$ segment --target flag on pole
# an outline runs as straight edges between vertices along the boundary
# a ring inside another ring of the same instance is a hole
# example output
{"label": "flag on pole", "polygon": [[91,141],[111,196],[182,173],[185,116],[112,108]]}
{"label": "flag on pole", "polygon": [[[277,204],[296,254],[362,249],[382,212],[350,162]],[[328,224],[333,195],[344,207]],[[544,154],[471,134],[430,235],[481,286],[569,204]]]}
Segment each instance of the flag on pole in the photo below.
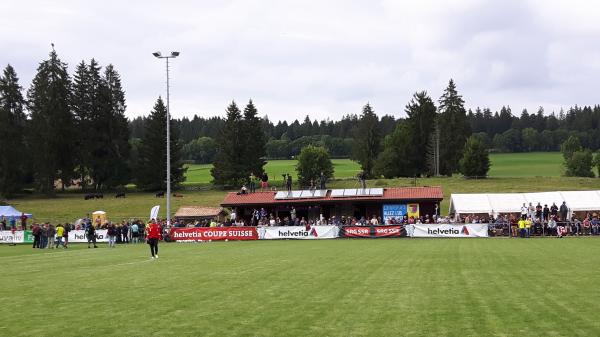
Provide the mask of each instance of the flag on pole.
{"label": "flag on pole", "polygon": [[160,206],[158,205],[157,205],[153,207],[150,212],[150,219],[158,219],[158,214]]}

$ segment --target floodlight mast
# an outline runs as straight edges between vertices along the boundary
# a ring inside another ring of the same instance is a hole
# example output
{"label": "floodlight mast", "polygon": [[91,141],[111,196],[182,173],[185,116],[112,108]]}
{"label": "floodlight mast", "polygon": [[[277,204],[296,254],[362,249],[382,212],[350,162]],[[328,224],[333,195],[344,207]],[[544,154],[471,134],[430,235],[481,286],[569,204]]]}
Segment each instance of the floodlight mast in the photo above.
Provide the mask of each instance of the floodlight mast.
{"label": "floodlight mast", "polygon": [[166,60],[167,90],[167,103],[166,126],[166,152],[167,156],[166,163],[166,181],[167,187],[166,194],[166,212],[167,226],[171,226],[171,180],[170,145],[170,96],[169,73],[169,59],[172,58],[178,57],[180,53],[176,51],[171,52],[171,54],[167,56],[162,56],[161,52],[158,51],[151,54],[157,58]]}

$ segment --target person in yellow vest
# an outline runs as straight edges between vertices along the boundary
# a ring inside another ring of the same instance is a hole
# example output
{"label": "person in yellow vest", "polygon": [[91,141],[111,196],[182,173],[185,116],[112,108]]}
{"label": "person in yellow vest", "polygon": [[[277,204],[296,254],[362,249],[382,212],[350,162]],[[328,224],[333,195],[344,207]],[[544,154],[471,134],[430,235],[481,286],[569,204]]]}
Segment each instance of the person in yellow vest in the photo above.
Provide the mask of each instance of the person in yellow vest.
{"label": "person in yellow vest", "polygon": [[525,220],[526,236],[528,239],[531,235],[532,225],[531,217],[529,217]]}
{"label": "person in yellow vest", "polygon": [[521,238],[525,238],[526,232],[526,222],[525,217],[520,217],[522,218],[518,221],[518,225],[520,236]]}
{"label": "person in yellow vest", "polygon": [[55,248],[57,248],[62,245],[63,245],[64,248],[64,245],[62,241],[63,240],[64,228],[61,224],[58,224],[56,228],[56,233]]}

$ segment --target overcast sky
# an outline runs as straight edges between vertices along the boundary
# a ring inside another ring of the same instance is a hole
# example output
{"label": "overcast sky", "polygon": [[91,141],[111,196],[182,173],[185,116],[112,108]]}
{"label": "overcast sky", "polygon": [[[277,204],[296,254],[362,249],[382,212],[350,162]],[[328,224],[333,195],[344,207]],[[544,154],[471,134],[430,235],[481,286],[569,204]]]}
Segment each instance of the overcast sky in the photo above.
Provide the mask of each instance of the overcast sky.
{"label": "overcast sky", "polygon": [[180,51],[182,55],[171,63],[171,109],[173,117],[224,115],[225,108],[233,99],[241,106],[252,97],[262,115],[268,115],[271,120],[313,118],[335,120],[348,113],[357,113],[369,101],[377,113],[404,116],[404,107],[415,91],[427,90],[436,102],[450,78],[454,78],[467,107],[486,106],[494,110],[509,104],[518,115],[523,107],[532,112],[542,105],[548,112],[573,105],[600,104],[600,3],[583,0],[557,1],[308,1],[250,1],[56,1],[2,0],[0,4],[0,65],[13,64],[24,87],[28,89],[39,62],[48,57],[51,42],[55,43],[60,58],[68,63],[71,75],[76,64],[94,57],[103,66],[112,63],[121,75],[126,93],[128,117],[147,115],[159,95],[165,95],[165,64],[151,55],[153,51]]}

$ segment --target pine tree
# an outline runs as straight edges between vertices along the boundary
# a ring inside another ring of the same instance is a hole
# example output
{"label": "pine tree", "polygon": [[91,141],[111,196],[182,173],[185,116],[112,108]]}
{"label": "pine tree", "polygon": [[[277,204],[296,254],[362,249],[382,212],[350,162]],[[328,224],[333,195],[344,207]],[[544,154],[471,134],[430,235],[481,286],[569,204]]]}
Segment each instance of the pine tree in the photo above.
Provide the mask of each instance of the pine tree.
{"label": "pine tree", "polygon": [[[110,63],[105,69],[100,88],[101,92],[101,118],[98,122],[103,129],[103,136],[99,145],[104,149],[96,152],[100,153],[100,158],[94,158],[97,163],[93,173],[98,185],[108,187],[124,186],[129,180],[129,172],[128,161],[130,153],[128,120],[125,115],[126,106],[125,101],[125,95],[122,88],[120,77],[118,73]],[[177,129],[173,127],[172,132],[177,136]],[[171,139],[177,140],[180,138],[171,136]]]}
{"label": "pine tree", "polygon": [[355,141],[354,139],[352,158],[360,163],[362,169],[367,177],[372,177],[375,161],[381,150],[381,135],[379,129],[378,118],[368,102],[363,108],[363,110],[355,132]]}
{"label": "pine tree", "polygon": [[261,120],[258,116],[258,112],[251,99],[244,110],[242,125],[245,143],[244,156],[243,164],[246,166],[244,173],[248,176],[253,173],[257,176],[263,174],[265,162],[265,152],[266,138],[263,129]]}
{"label": "pine tree", "polygon": [[245,183],[248,178],[243,160],[244,156],[246,139],[244,139],[242,129],[243,124],[241,112],[234,101],[228,107],[226,120],[217,137],[217,154],[211,170],[211,174],[213,178],[213,183],[218,185],[234,187],[238,187]]}
{"label": "pine tree", "polygon": [[[139,146],[138,160],[134,172],[135,181],[139,188],[146,190],[164,190],[166,187],[166,129],[165,124],[167,112],[163,100],[159,97],[153,109],[145,122],[145,130]],[[175,189],[185,178],[184,174],[186,169],[184,168],[181,153],[182,145],[179,141],[179,136],[172,120],[170,121],[170,146],[171,182]]]}
{"label": "pine tree", "polygon": [[424,173],[428,170],[427,161],[428,146],[432,134],[434,130],[436,114],[436,108],[432,100],[425,91],[414,93],[413,97],[405,109],[408,117],[406,121],[408,124],[408,130],[410,130],[410,147],[411,169],[413,175],[419,175]]}
{"label": "pine tree", "polygon": [[2,135],[0,138],[0,149],[2,149],[2,160],[0,160],[0,197],[6,197],[20,189],[23,185],[23,175],[26,165],[26,148],[24,139],[26,118],[24,111],[25,102],[22,93],[22,88],[19,84],[17,75],[13,67],[10,64],[4,69],[2,77],[0,77],[0,124],[2,127]]}
{"label": "pine tree", "polygon": [[31,128],[28,133],[36,185],[39,190],[46,193],[53,193],[56,179],[60,178],[64,186],[69,184],[74,174],[75,135],[74,120],[70,105],[71,83],[67,70],[67,65],[61,61],[54,50],[49,54],[50,58],[40,63],[32,84],[27,94],[29,111],[31,115]]}
{"label": "pine tree", "polygon": [[91,101],[92,89],[89,78],[89,69],[85,62],[81,61],[76,67],[73,80],[72,93],[72,108],[74,115],[75,123],[76,147],[78,150],[75,154],[75,171],[83,189],[90,183],[90,176],[89,165],[91,161],[91,147],[89,137],[92,131],[91,120]]}
{"label": "pine tree", "polygon": [[466,140],[470,135],[471,131],[464,106],[464,101],[457,91],[453,80],[451,78],[448,85],[439,101],[439,109],[438,122],[440,129],[440,174],[447,175],[451,175],[459,170],[459,161],[462,157]]}

